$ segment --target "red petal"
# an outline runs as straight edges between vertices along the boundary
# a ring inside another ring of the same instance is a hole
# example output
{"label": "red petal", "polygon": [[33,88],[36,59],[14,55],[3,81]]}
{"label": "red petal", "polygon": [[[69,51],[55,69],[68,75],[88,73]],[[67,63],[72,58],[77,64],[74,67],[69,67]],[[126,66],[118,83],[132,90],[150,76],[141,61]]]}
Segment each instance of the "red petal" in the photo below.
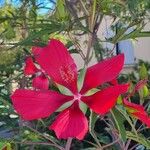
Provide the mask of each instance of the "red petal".
{"label": "red petal", "polygon": [[100,62],[97,64],[88,68],[86,73],[85,80],[83,87],[82,92],[83,93],[89,90],[98,86],[99,85],[112,80],[116,78],[122,69],[124,64],[124,54],[121,54],[116,56]]}
{"label": "red petal", "polygon": [[109,83],[113,85],[117,85],[118,84],[118,80],[116,78],[112,80],[109,82]]}
{"label": "red petal", "polygon": [[132,115],[144,123],[149,127],[150,127],[150,118],[146,112],[134,112],[136,113],[132,113]]}
{"label": "red petal", "polygon": [[132,103],[125,99],[124,98],[123,103],[125,106],[126,107],[128,107],[135,110],[140,112],[141,110],[143,112],[144,111],[144,107],[141,105],[137,105],[139,104]]}
{"label": "red petal", "polygon": [[132,103],[125,99],[124,98],[123,102],[126,108],[127,107],[133,110],[134,110],[131,114],[131,115],[140,120],[144,123],[149,127],[150,127],[150,118],[144,109],[145,108],[141,105],[137,105],[139,104]]}
{"label": "red petal", "polygon": [[42,48],[34,48],[34,54],[36,54],[36,59],[41,66],[54,80],[56,82],[63,85],[71,90],[75,93],[77,92],[77,68],[74,62],[74,61],[64,45],[63,45],[60,41],[52,39],[47,46]]}
{"label": "red petal", "polygon": [[76,138],[80,140],[82,140],[87,132],[88,130],[88,123],[87,119],[83,113],[79,108],[79,105],[77,101],[72,105],[72,106],[67,109],[66,109],[61,113],[58,116],[51,126],[48,128],[54,130],[56,134],[59,139],[68,139],[69,137]]}
{"label": "red petal", "polygon": [[107,113],[115,104],[119,95],[124,93],[127,92],[128,86],[129,85],[125,84],[123,85],[118,85],[107,88],[98,92],[93,95],[89,96],[81,97],[82,101],[84,102],[95,112],[102,115],[103,114]]}
{"label": "red petal", "polygon": [[34,78],[33,78],[32,82],[32,86],[36,88],[37,89],[46,89],[47,90],[49,86],[49,81],[47,77],[43,74],[42,74],[38,76]]}
{"label": "red petal", "polygon": [[38,70],[34,64],[32,57],[28,56],[30,57],[27,57],[25,61],[24,74],[27,75],[31,75],[35,74]]}
{"label": "red petal", "polygon": [[33,46],[32,48],[32,52],[35,58],[39,56],[40,53],[43,49],[43,47],[37,47]]}
{"label": "red petal", "polygon": [[72,99],[72,98],[73,97],[69,96],[62,95],[56,92],[52,91],[37,91],[29,90],[19,89],[14,92],[14,93],[11,97],[14,107],[19,114],[21,115],[24,120],[31,120],[48,117],[51,114],[63,104],[68,101]]}

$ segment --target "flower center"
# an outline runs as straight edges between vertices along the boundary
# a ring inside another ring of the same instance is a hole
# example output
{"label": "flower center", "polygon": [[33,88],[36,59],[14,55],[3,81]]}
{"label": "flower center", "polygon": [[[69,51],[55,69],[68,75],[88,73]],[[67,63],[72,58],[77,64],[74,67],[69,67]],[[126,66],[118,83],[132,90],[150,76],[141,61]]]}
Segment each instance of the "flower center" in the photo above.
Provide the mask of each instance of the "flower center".
{"label": "flower center", "polygon": [[74,101],[76,101],[76,100],[80,101],[82,95],[79,93],[75,95],[74,96]]}

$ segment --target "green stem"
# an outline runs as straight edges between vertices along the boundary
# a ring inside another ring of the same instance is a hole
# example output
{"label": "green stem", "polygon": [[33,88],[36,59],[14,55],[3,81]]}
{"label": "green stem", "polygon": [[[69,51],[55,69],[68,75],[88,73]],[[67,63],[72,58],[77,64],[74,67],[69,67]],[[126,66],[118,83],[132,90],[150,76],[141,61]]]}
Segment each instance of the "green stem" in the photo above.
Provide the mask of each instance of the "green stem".
{"label": "green stem", "polygon": [[17,144],[31,145],[39,145],[52,146],[56,147],[61,150],[65,150],[64,149],[59,147],[54,144],[49,143],[45,142],[36,142],[26,141],[24,142],[12,141]]}
{"label": "green stem", "polygon": [[95,22],[95,18],[96,8],[96,1],[98,0],[94,0],[93,3],[92,13],[93,11],[92,15],[91,24],[91,29],[93,29],[95,23],[93,22]]}
{"label": "green stem", "polygon": [[28,128],[35,133],[36,133],[40,136],[46,139],[52,143],[49,143],[49,145],[52,144],[56,147],[60,149],[61,150],[66,150],[64,148],[60,146],[55,142],[53,141],[48,137],[44,135],[38,131],[29,126],[25,124],[24,126]]}

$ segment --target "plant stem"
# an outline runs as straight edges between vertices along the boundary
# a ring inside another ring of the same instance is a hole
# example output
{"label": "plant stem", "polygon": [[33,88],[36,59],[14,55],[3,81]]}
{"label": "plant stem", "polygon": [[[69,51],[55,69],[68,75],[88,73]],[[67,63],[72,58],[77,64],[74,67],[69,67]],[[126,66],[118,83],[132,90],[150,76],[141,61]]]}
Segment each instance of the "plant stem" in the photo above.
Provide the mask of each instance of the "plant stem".
{"label": "plant stem", "polygon": [[72,41],[76,49],[84,61],[86,58],[80,47],[80,46],[76,41],[76,40],[71,33],[72,32],[68,32],[68,35],[69,37]]}
{"label": "plant stem", "polygon": [[60,149],[60,150],[64,150],[64,148],[60,146],[55,142],[53,141],[48,137],[44,135],[38,131],[29,126],[25,124],[24,126],[28,128],[32,131],[36,133],[40,136],[46,139],[50,142],[52,142],[48,144],[50,145],[51,144],[56,147]]}
{"label": "plant stem", "polygon": [[83,10],[85,14],[85,15],[89,16],[89,13],[85,6],[85,5],[82,0],[79,0],[80,3]]}
{"label": "plant stem", "polygon": [[102,147],[104,149],[105,149],[119,142],[121,140],[119,138],[117,139],[111,143],[108,144]]}
{"label": "plant stem", "polygon": [[64,148],[61,148],[55,145],[55,144],[43,142],[33,142],[29,141],[21,142],[14,141],[14,143],[28,145],[41,145],[52,146],[56,147],[61,150],[64,150]]}
{"label": "plant stem", "polygon": [[89,62],[89,58],[92,45],[93,41],[93,34],[91,33],[89,33],[89,37],[88,44],[87,52],[85,62],[85,66],[87,66]]}
{"label": "plant stem", "polygon": [[65,148],[65,150],[70,150],[72,141],[73,138],[68,138]]}
{"label": "plant stem", "polygon": [[89,58],[91,49],[93,44],[94,30],[95,25],[96,21],[95,20],[96,6],[96,0],[93,1],[92,14],[90,15],[89,22],[89,29],[90,31],[88,41],[87,54],[86,55],[85,66],[87,66],[89,62]]}
{"label": "plant stem", "polygon": [[84,140],[84,142],[88,142],[86,143],[90,144],[96,148],[99,148],[99,146],[94,143],[90,142],[91,141]]}

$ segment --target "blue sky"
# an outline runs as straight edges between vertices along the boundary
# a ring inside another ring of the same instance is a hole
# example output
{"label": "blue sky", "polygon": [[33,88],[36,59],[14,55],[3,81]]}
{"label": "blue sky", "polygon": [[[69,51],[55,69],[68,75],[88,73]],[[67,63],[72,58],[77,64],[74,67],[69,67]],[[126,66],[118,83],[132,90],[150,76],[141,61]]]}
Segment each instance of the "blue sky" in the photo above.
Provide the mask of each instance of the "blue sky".
{"label": "blue sky", "polygon": [[[41,14],[44,14],[48,12],[49,10],[54,8],[54,4],[51,2],[49,1],[51,0],[37,0],[37,4],[40,5],[38,6],[43,8],[40,8],[38,12]],[[16,7],[20,5],[20,0],[7,0],[7,2],[12,3],[15,7],[16,5]],[[0,0],[0,7],[4,5],[5,1],[6,0]],[[55,1],[57,0],[52,0]]]}

